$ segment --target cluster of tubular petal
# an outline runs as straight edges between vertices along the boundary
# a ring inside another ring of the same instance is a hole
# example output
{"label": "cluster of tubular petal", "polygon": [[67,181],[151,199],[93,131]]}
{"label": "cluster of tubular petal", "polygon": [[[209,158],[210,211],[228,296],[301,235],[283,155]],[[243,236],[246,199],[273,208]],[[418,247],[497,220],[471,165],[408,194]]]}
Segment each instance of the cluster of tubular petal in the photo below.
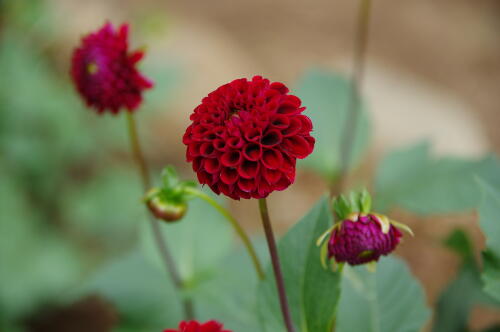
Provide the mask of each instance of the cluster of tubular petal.
{"label": "cluster of tubular petal", "polygon": [[197,173],[200,183],[209,185],[216,194],[222,193],[234,199],[247,198],[264,198],[275,190],[283,190],[293,183],[295,177],[296,159],[304,158],[312,152],[315,140],[310,135],[312,128],[311,120],[301,113],[305,110],[298,97],[288,94],[288,88],[281,83],[271,81],[255,75],[252,80],[238,79],[222,86],[205,97],[190,118],[192,123],[187,129],[182,141],[187,147],[187,161],[192,163],[193,170]]}
{"label": "cluster of tubular petal", "polygon": [[328,244],[328,258],[334,258],[337,263],[342,263],[346,262],[351,265],[357,265],[366,263],[376,261],[383,255],[388,255],[396,248],[400,241],[402,234],[385,216],[376,214],[352,214],[349,218],[343,221],[333,228]]}
{"label": "cluster of tubular petal", "polygon": [[110,23],[106,23],[101,29],[84,37],[81,46],[75,49],[73,54],[71,72],[72,77],[78,91],[89,107],[93,107],[100,113],[108,110],[116,115],[123,107],[131,111],[137,108],[142,103],[142,91],[153,86],[152,82],[146,78],[137,70],[136,66],[145,53],[138,51],[128,53],[128,36],[129,26],[123,23],[117,31]]}
{"label": "cluster of tubular petal", "polygon": [[180,323],[178,329],[167,329],[163,332],[233,332],[228,330],[223,329],[223,325],[214,320],[203,323],[198,322],[193,320],[194,321],[184,321]]}

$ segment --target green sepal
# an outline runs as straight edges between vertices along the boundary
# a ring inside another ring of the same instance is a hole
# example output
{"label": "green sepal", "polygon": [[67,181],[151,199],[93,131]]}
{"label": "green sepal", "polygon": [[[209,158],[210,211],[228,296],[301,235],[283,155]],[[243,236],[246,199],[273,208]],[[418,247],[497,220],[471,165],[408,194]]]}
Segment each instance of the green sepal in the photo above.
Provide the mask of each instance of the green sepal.
{"label": "green sepal", "polygon": [[366,191],[366,187],[359,195],[359,202],[358,200],[360,212],[365,214],[369,214],[371,210],[372,204],[372,200],[371,196],[367,190]]}
{"label": "green sepal", "polygon": [[173,188],[177,186],[179,182],[179,179],[178,174],[173,165],[167,165],[163,170],[161,174],[162,181],[164,189],[165,188]]}
{"label": "green sepal", "polygon": [[330,235],[333,231],[336,228],[340,226],[340,223],[336,223],[319,236],[317,240],[316,241],[316,245],[319,246],[322,244],[326,237]]}
{"label": "green sepal", "polygon": [[333,209],[336,219],[339,221],[345,220],[350,213],[354,212],[351,202],[343,195],[339,195],[341,196],[336,197],[333,202]]}
{"label": "green sepal", "polygon": [[337,263],[335,259],[331,259],[330,262],[330,268],[332,272],[342,272],[343,268],[345,263]]}
{"label": "green sepal", "polygon": [[390,223],[399,229],[400,229],[406,232],[412,236],[414,236],[414,234],[411,228],[405,224],[392,220],[390,220]]}
{"label": "green sepal", "polygon": [[338,220],[343,220],[347,219],[350,214],[354,213],[358,213],[369,214],[371,210],[372,205],[372,201],[371,196],[366,188],[361,191],[351,191],[347,199],[344,195],[337,196],[333,202],[333,208],[335,215]]}
{"label": "green sepal", "polygon": [[328,269],[327,263],[328,261],[328,241],[324,241],[321,246],[320,251],[320,259],[322,267],[326,270]]}

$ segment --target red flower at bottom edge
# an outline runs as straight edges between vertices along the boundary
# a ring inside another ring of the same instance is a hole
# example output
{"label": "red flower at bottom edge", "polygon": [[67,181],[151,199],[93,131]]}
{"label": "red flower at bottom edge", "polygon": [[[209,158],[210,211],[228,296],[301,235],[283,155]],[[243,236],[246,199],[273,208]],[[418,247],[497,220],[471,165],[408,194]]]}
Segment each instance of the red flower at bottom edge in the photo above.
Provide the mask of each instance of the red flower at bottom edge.
{"label": "red flower at bottom edge", "polygon": [[188,322],[184,321],[180,323],[178,329],[167,329],[163,332],[231,332],[233,331],[223,329],[223,325],[213,320],[203,323],[203,324],[196,321],[190,321]]}

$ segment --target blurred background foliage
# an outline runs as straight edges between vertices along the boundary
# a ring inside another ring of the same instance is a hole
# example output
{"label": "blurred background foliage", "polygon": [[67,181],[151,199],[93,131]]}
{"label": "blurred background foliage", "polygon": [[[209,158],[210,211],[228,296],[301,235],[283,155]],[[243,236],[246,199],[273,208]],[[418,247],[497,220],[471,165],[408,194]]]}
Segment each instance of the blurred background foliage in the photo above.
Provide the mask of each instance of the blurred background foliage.
{"label": "blurred background foliage", "polygon": [[[177,294],[160,265],[145,220],[139,180],[129,156],[124,117],[116,116],[97,116],[83,106],[72,86],[68,73],[71,49],[78,40],[66,45],[53,9],[55,1],[1,0],[0,5],[0,203],[0,331],[156,331],[176,325],[181,316],[177,297],[195,295],[199,319],[218,318],[236,332],[279,331],[272,283],[259,286],[246,255],[223,220],[202,202],[192,202],[184,222],[163,227],[182,273],[189,286],[185,294]],[[457,268],[448,273],[452,283],[439,289],[432,298],[424,293],[430,286],[418,280],[425,266],[420,261],[434,259],[408,239],[399,253],[413,264],[410,269],[401,258],[383,259],[376,273],[371,275],[362,269],[347,269],[342,285],[338,331],[498,331],[500,320],[490,319],[479,328],[470,327],[470,318],[477,306],[497,308],[500,300],[500,164],[497,156],[487,155],[475,158],[435,155],[430,141],[414,143],[386,154],[375,164],[369,152],[375,129],[369,101],[365,100],[354,139],[351,167],[356,174],[368,164],[376,165],[351,182],[354,187],[364,185],[373,189],[377,210],[409,218],[419,237],[424,231],[413,221],[423,217],[437,224],[444,214],[474,224],[470,213],[477,208],[488,248],[480,258],[478,252],[486,247],[470,238],[469,230],[454,230],[446,239],[435,237],[425,244],[435,250],[440,241],[456,255]],[[286,269],[301,283],[314,273],[321,275],[314,260],[316,247],[309,248],[307,257],[295,243],[307,233],[309,243],[330,220],[324,213],[327,204],[320,197],[325,182],[334,180],[339,168],[339,147],[351,84],[342,73],[316,66],[297,77],[294,92],[302,98],[315,125],[316,149],[311,157],[300,163],[300,176],[313,180],[306,186],[299,181],[295,194],[301,202],[320,202],[281,240],[280,247]],[[156,175],[167,161],[182,166],[186,177],[193,177],[184,164],[178,127],[189,112],[168,113],[166,105],[175,105],[192,69],[184,61],[149,52],[141,67],[156,83],[139,114],[141,130]],[[149,40],[170,23],[170,18],[160,13],[149,3],[149,13],[140,13],[132,40]],[[339,296],[336,289],[320,294],[306,284],[291,296],[311,313],[329,316],[316,305],[325,295]],[[265,245],[257,233],[255,237],[261,257],[266,257]],[[156,122],[166,117],[171,127],[158,129]],[[315,323],[301,319],[299,323],[314,331]],[[249,206],[242,202],[243,214],[253,218]],[[325,288],[336,275],[320,280]],[[281,230],[299,220],[296,214]],[[303,205],[302,213],[310,209],[313,204]],[[370,318],[360,321],[361,312]],[[262,323],[254,318],[259,311]],[[278,207],[272,212],[279,219]],[[299,257],[304,264],[296,264]]]}

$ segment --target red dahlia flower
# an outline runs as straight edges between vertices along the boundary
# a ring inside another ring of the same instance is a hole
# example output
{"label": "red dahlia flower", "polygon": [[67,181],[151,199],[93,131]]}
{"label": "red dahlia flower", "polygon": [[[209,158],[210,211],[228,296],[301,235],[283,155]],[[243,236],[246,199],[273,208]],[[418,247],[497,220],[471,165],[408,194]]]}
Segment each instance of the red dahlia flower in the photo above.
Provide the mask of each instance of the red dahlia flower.
{"label": "red dahlia flower", "polygon": [[298,97],[288,94],[288,89],[283,83],[273,82],[256,75],[252,80],[238,79],[220,87],[205,97],[190,117],[192,123],[187,129],[182,141],[187,147],[187,161],[191,162],[201,184],[208,184],[213,191],[218,194],[222,193],[234,199],[247,198],[264,198],[275,190],[283,190],[294,182],[295,176],[296,159],[306,158],[313,150],[315,139],[309,135],[312,130],[311,120],[301,113],[305,110]]}
{"label": "red dahlia flower", "polygon": [[89,107],[93,107],[100,113],[108,110],[116,115],[122,107],[132,111],[138,107],[142,101],[142,90],[153,87],[153,83],[146,78],[137,70],[136,65],[142,58],[144,54],[142,51],[128,52],[128,34],[129,28],[128,24],[122,24],[117,31],[110,23],[107,23],[98,31],[83,37],[81,46],[74,50],[72,61],[71,74],[76,87],[78,91]]}
{"label": "red dahlia flower", "polygon": [[167,329],[163,332],[233,332],[231,331],[223,329],[223,325],[217,322],[212,320],[202,324],[196,321],[192,321],[186,322],[184,321],[180,323],[178,329]]}
{"label": "red dahlia flower", "polygon": [[353,214],[347,219],[341,222],[339,226],[333,230],[328,243],[328,258],[334,258],[337,263],[342,263],[346,262],[351,265],[357,265],[379,260],[380,256],[387,255],[393,251],[399,243],[402,234],[396,227],[389,223],[385,225],[381,220],[384,216],[374,214],[364,215]]}

